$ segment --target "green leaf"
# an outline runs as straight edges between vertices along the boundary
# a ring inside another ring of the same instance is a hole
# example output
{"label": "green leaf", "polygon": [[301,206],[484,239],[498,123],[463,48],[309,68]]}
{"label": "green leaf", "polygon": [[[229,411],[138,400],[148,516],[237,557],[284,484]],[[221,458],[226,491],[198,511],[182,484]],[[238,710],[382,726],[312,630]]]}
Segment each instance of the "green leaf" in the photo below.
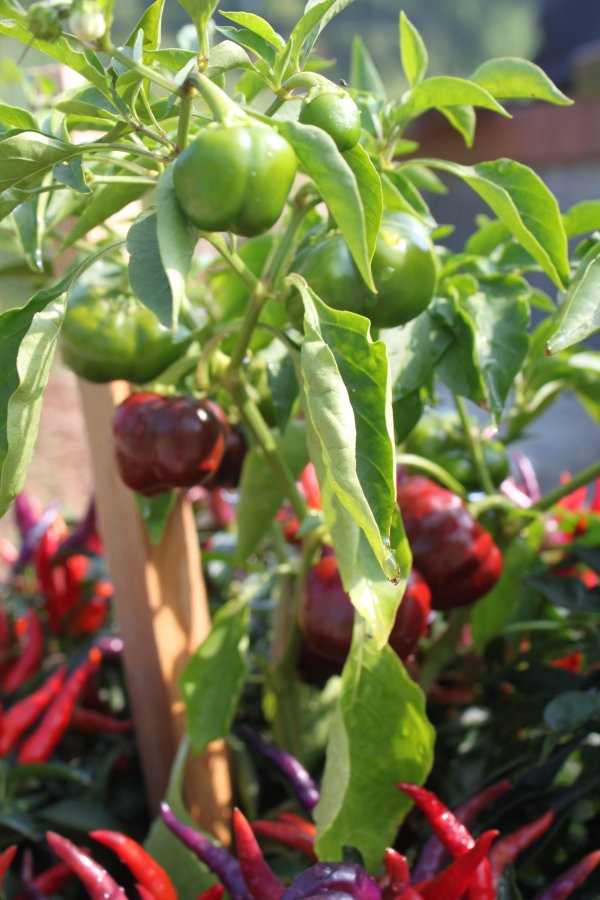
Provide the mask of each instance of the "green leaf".
{"label": "green leaf", "polygon": [[292,49],[291,63],[295,69],[304,42],[310,36],[312,45],[320,33],[330,20],[350,4],[353,0],[307,0],[304,13],[293,29],[290,38]]}
{"label": "green leaf", "polygon": [[568,237],[571,238],[600,229],[600,200],[589,200],[578,203],[571,207],[563,217],[564,226]]}
{"label": "green leaf", "polygon": [[370,54],[359,35],[354,35],[352,43],[349,85],[356,90],[373,93],[382,98],[386,97],[385,86]]}
{"label": "green leaf", "polygon": [[476,124],[476,116],[474,108],[471,106],[459,105],[461,106],[442,107],[438,110],[448,121],[455,130],[462,136],[466,146],[470,148],[473,146]]}
{"label": "green leaf", "polygon": [[157,229],[160,258],[164,267],[172,293],[172,319],[168,326],[176,328],[182,304],[187,300],[186,284],[197,239],[197,232],[185,217],[177,201],[173,185],[173,166],[169,166],[160,177],[157,190]]}
{"label": "green leaf", "polygon": [[471,81],[461,78],[450,76],[434,76],[421,81],[409,90],[402,98],[402,110],[406,109],[411,117],[415,117],[430,109],[439,109],[450,106],[475,106],[491,110],[507,117],[511,116],[488,91]]}
{"label": "green leaf", "polygon": [[575,690],[560,694],[552,699],[546,706],[543,714],[546,725],[553,731],[559,733],[569,733],[577,730],[588,722],[600,719],[600,697],[595,693]]}
{"label": "green leaf", "polygon": [[32,194],[28,191],[17,188],[12,188],[3,192],[0,196],[0,222],[21,204],[31,199]]}
{"label": "green leaf", "polygon": [[66,293],[74,277],[73,270],[59,284],[35,294],[24,307],[7,311],[0,316],[0,357],[2,361],[2,373],[0,377],[0,517],[5,513],[23,486],[37,435],[43,394],[47,381],[66,307]]}
{"label": "green leaf", "polygon": [[407,172],[385,172],[381,177],[384,206],[389,209],[396,209],[405,211],[419,219],[429,227],[433,228],[436,224],[427,205],[422,196],[406,173]]}
{"label": "green leaf", "polygon": [[292,122],[276,121],[276,127],[294,148],[302,168],[315,183],[343,235],[359,271],[369,289],[376,292],[370,268],[369,249],[367,238],[365,213],[361,196],[354,173],[337,148],[331,137],[318,127]]}
{"label": "green leaf", "polygon": [[148,497],[134,492],[134,497],[138,511],[152,545],[157,547],[161,543],[167,523],[177,501],[177,492],[171,491],[155,497]]}
{"label": "green leaf", "polygon": [[267,377],[272,400],[275,419],[279,428],[283,432],[287,427],[299,390],[293,361],[290,355],[286,354],[283,358],[267,363]]}
{"label": "green leaf", "polygon": [[284,42],[280,35],[276,33],[270,24],[263,18],[253,13],[247,12],[228,12],[219,10],[220,15],[242,26],[246,29],[258,35],[278,50],[284,46]]}
{"label": "green leaf", "polygon": [[81,153],[77,147],[73,145],[37,132],[20,132],[22,133],[7,136],[0,140],[0,191],[4,191],[22,181],[40,178],[58,162],[68,159]]}
{"label": "green leaf", "polygon": [[500,415],[509,393],[526,357],[529,345],[527,330],[529,323],[529,304],[525,298],[479,292],[464,300],[464,306],[475,325],[475,349],[485,385],[488,407],[497,419]]}
{"label": "green leaf", "polygon": [[44,229],[44,212],[46,205],[47,195],[38,195],[32,197],[14,210],[12,219],[15,225],[18,238],[28,265],[34,272],[44,272],[44,265],[42,251],[42,241]]}
{"label": "green leaf", "polygon": [[475,325],[471,317],[461,305],[457,296],[450,298],[435,298],[428,311],[442,324],[446,326],[454,339],[440,357],[436,365],[436,373],[452,392],[466,397],[477,403],[483,403],[485,399],[485,386],[475,351],[476,333]]}
{"label": "green leaf", "polygon": [[[272,45],[254,32],[247,29],[239,28],[235,28],[232,26],[218,26],[217,31],[229,40],[225,42],[239,44],[241,48],[246,48],[266,62],[269,68],[273,67],[276,57],[276,51],[273,49]],[[212,50],[211,52],[211,61],[212,59]]]}
{"label": "green leaf", "polygon": [[[278,509],[282,505],[284,498],[283,490],[274,477],[271,469],[261,449],[254,446],[245,456],[240,484],[240,497],[237,514],[238,534],[236,557],[239,564],[243,564],[259,543],[268,530]],[[283,436],[275,439],[277,447],[294,478],[298,478],[308,461],[308,456],[305,437],[305,426],[303,422],[291,421]]]}
{"label": "green leaf", "polygon": [[439,160],[421,160],[422,164],[443,170],[462,178],[491,208],[525,250],[533,257],[559,288],[568,282],[569,270],[567,241],[557,200],[536,173],[528,167],[509,159],[501,159],[493,162],[485,162],[469,167]]}
{"label": "green leaf", "polygon": [[77,156],[66,162],[56,163],[52,170],[52,175],[55,181],[65,185],[77,193],[88,194],[92,193],[85,180],[82,157]]}
{"label": "green leaf", "polygon": [[157,226],[157,213],[153,210],[138,218],[128,231],[127,239],[129,280],[132,291],[141,302],[154,312],[162,324],[169,328],[174,318],[173,298],[169,281],[160,256]]}
{"label": "green leaf", "polygon": [[187,734],[196,753],[202,754],[212,740],[225,737],[229,733],[247,673],[247,664],[249,604],[247,596],[227,603],[219,609],[213,621],[210,633],[186,665],[179,679],[179,687],[186,706]]}
{"label": "green leaf", "polygon": [[103,225],[108,218],[129,204],[139,199],[151,189],[147,184],[104,184],[96,187],[91,198],[86,200],[81,214],[65,239],[61,249],[65,249],[83,237],[95,227]]}
{"label": "green leaf", "polygon": [[425,76],[428,65],[428,54],[422,38],[415,26],[411,22],[403,11],[400,14],[400,50],[403,69],[408,81],[412,87],[422,81]]}
{"label": "green leaf", "polygon": [[600,251],[597,256],[581,264],[583,271],[579,272],[566,293],[559,312],[555,329],[550,336],[548,342],[548,353],[555,353],[573,346],[591,335],[600,329]]}
{"label": "green leaf", "polygon": [[210,65],[206,71],[209,78],[211,78],[220,73],[223,73],[238,68],[251,68],[252,64],[246,52],[242,47],[232,41],[225,40],[212,47],[210,53]]}
{"label": "green leaf", "polygon": [[55,59],[60,63],[76,71],[97,88],[110,99],[110,83],[96,54],[90,50],[82,50],[74,48],[64,36],[52,42],[35,39],[25,24],[24,15],[21,21],[0,19],[0,34],[13,39],[29,47]]}
{"label": "green leaf", "polygon": [[380,228],[383,209],[383,196],[381,179],[368,154],[361,145],[357,144],[354,148],[343,153],[344,158],[354,173],[364,209],[369,259],[373,257]]}
{"label": "green leaf", "polygon": [[523,99],[540,100],[559,105],[570,105],[574,102],[561,92],[548,77],[542,69],[529,60],[513,57],[505,57],[486,61],[473,72],[469,79],[484,88],[494,97],[504,99]]}
{"label": "green leaf", "polygon": [[8,130],[14,128],[26,130],[37,130],[38,125],[34,117],[28,110],[0,103],[0,125]]}
{"label": "green leaf", "polygon": [[436,364],[453,342],[453,335],[440,321],[427,310],[401,328],[382,331],[381,338],[386,342],[394,402],[411,394],[428,381]]}
{"label": "green leaf", "polygon": [[393,426],[391,411],[391,394],[385,344],[370,340],[368,320],[358,315],[331,309],[312,292],[301,277],[292,274],[288,279],[300,291],[305,307],[305,337],[301,350],[300,365],[304,391],[307,422],[320,443],[327,476],[327,485],[365,535],[385,575],[391,580],[398,576],[397,565],[389,546],[392,518],[396,501]]}
{"label": "green leaf", "polygon": [[202,46],[202,38],[208,26],[210,19],[217,8],[219,0],[178,0],[179,4],[186,10],[191,17],[197,30],[199,38],[199,45]]}
{"label": "green leaf", "polygon": [[325,770],[321,786],[321,801],[316,809],[317,834],[316,847],[319,858],[334,861],[342,859],[344,846],[355,846],[363,856],[367,867],[375,871],[380,865],[386,847],[393,845],[399,825],[410,807],[410,802],[394,785],[401,780],[422,784],[428,775],[433,759],[434,732],[425,715],[425,701],[421,690],[407,674],[400,660],[388,645],[378,652],[371,641],[355,642],[344,669],[338,710],[329,740]]}
{"label": "green leaf", "polygon": [[[215,877],[181,841],[166,827],[161,818],[157,817],[152,824],[149,834],[144,844],[146,850],[168,873],[176,890],[177,900],[196,900],[199,894],[215,883]],[[183,800],[183,783],[189,748],[188,739],[184,738],[181,743],[171,771],[165,796],[165,800],[177,818],[196,828],[198,825],[188,812]]]}
{"label": "green leaf", "polygon": [[134,48],[140,30],[143,36],[142,48],[144,52],[155,50],[159,48],[161,40],[161,27],[164,4],[165,0],[155,0],[144,12],[125,43],[125,46]]}
{"label": "green leaf", "polygon": [[523,580],[530,569],[531,565],[538,557],[538,550],[543,538],[543,526],[535,525],[528,530],[526,539],[519,537],[515,538],[503,553],[503,571],[500,579],[492,589],[473,606],[471,617],[473,640],[477,652],[483,653],[488,642],[499,633],[503,625],[511,619],[517,610],[520,598],[528,589]]}

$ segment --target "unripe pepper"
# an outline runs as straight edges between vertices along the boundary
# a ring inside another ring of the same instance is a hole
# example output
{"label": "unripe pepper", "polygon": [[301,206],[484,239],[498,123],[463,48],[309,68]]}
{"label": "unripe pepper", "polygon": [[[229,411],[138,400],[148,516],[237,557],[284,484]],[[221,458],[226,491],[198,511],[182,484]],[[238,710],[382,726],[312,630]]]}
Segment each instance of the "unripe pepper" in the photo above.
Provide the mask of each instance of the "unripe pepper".
{"label": "unripe pepper", "polygon": [[199,400],[189,397],[164,397],[147,392],[132,395],[118,406],[113,417],[113,429],[116,458],[121,477],[128,487],[150,497],[173,488],[186,487],[207,482],[217,471],[224,454],[229,427],[224,413],[216,404],[207,399]]}
{"label": "unripe pepper", "polygon": [[[342,584],[335,557],[329,554],[324,556],[308,573],[299,611],[300,626],[310,646],[324,656],[342,666],[350,649],[354,616],[354,608]],[[425,628],[430,611],[431,592],[420,573],[413,569],[409,577],[407,587],[396,616],[389,640],[390,645],[404,662],[414,654]]]}
{"label": "unripe pepper", "polygon": [[360,112],[349,93],[332,85],[312,89],[303,102],[299,116],[299,121],[304,124],[313,125],[320,128],[329,134],[342,152],[352,149],[359,141],[361,130]]}
{"label": "unripe pepper", "polygon": [[461,498],[421,475],[399,481],[398,499],[406,532],[413,556],[414,564],[423,575],[431,589],[433,609],[447,609],[470,604],[486,594],[498,580],[502,571],[502,556],[488,531],[473,519]]}

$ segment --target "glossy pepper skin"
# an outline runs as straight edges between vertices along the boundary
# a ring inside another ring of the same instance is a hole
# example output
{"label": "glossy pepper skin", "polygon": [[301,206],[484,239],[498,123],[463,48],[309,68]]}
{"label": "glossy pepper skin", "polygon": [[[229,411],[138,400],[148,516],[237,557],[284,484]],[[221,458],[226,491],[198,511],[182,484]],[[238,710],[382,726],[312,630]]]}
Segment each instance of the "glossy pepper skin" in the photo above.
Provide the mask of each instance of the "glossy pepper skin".
{"label": "glossy pepper skin", "polygon": [[[351,601],[343,587],[335,556],[325,554],[320,561],[309,570],[299,610],[300,626],[310,646],[325,658],[343,666],[351,645],[354,611]],[[404,662],[414,654],[430,613],[431,594],[428,586],[421,575],[413,569],[410,574],[407,587],[396,616],[389,643]]]}
{"label": "glossy pepper skin", "polygon": [[268,230],[280,216],[296,173],[297,163],[295,154],[288,142],[269,126],[251,122],[231,125],[212,123],[182,152],[175,163],[173,176],[175,195],[185,215],[197,228],[207,231],[228,231],[245,236],[255,236]]}
{"label": "glossy pepper skin", "polygon": [[307,900],[311,898],[320,896],[336,898],[338,900],[381,900],[382,896],[378,883],[364,868],[357,864],[344,862],[340,863],[318,863],[298,875],[287,889],[283,895],[283,900]]}
{"label": "glossy pepper skin", "polygon": [[107,284],[92,285],[84,281],[75,287],[70,296],[60,338],[64,363],[84,380],[100,384],[121,379],[140,385],[155,378],[180,356],[189,342],[186,337],[177,337],[161,324],[157,316],[132,295],[124,293],[114,286]]}
{"label": "glossy pepper skin", "polygon": [[473,519],[461,498],[423,476],[413,476],[400,481],[397,494],[405,529],[413,556],[414,564],[423,575],[431,590],[433,608],[443,610],[471,604],[488,592],[498,580],[502,571],[502,557],[489,532]]}
{"label": "glossy pepper skin", "polygon": [[[301,274],[322,300],[334,309],[351,311],[368,317],[375,328],[395,327],[410,321],[426,309],[433,297],[437,281],[437,265],[433,246],[427,229],[416,219],[408,214],[390,211],[384,214],[372,262],[373,277],[378,293],[374,294],[366,287],[353,261],[349,250],[341,235],[333,233],[328,236],[317,235],[314,243],[301,250],[292,264],[292,270]],[[294,313],[292,300],[292,318]]]}
{"label": "glossy pepper skin", "polygon": [[243,430],[238,424],[230,426],[226,437],[224,453],[218,468],[209,485],[212,488],[228,488],[233,489],[238,487],[240,480],[243,463],[248,449],[248,444]]}
{"label": "glossy pepper skin", "polygon": [[360,137],[361,127],[360,112],[349,93],[331,86],[312,90],[303,101],[298,120],[303,124],[312,125],[320,128],[331,136],[341,153],[351,149],[357,144]]}
{"label": "glossy pepper skin", "polygon": [[216,472],[223,458],[229,428],[224,412],[209,399],[197,400],[190,397],[163,397],[147,391],[130,396],[116,408],[113,418],[113,431],[115,452],[121,478],[128,487],[148,496],[153,496],[170,489],[206,483]]}

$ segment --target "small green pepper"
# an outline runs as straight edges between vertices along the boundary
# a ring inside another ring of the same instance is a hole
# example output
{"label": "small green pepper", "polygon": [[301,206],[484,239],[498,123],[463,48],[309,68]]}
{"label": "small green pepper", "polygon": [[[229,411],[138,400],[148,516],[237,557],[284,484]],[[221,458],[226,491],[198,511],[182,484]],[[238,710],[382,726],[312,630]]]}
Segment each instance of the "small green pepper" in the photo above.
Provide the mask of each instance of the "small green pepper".
{"label": "small green pepper", "polygon": [[319,127],[331,136],[341,152],[352,149],[359,141],[361,130],[360,111],[349,94],[345,91],[319,87],[310,92],[303,102],[298,120],[302,123]]}
{"label": "small green pepper", "polygon": [[318,236],[316,241],[298,254],[291,268],[303,276],[311,287],[325,303],[334,308],[358,313],[370,319],[373,327],[388,328],[404,324],[423,312],[433,297],[437,280],[437,266],[434,248],[426,228],[416,218],[403,213],[390,211],[384,214],[372,262],[373,276],[378,293],[374,294],[368,290],[357,269],[342,235],[334,233],[326,237]]}
{"label": "small green pepper", "polygon": [[174,188],[177,199],[184,213],[201,231],[228,231],[245,236],[254,236],[267,231],[280,217],[297,169],[296,157],[291,145],[273,129],[267,126],[250,121],[237,124],[212,123],[186,148],[174,164]]}
{"label": "small green pepper", "polygon": [[182,354],[189,342],[188,337],[178,337],[162,325],[156,315],[130,294],[124,294],[114,286],[106,284],[91,285],[81,281],[71,293],[61,333],[61,348],[64,363],[83,379],[98,383],[120,380],[143,384],[154,379]]}

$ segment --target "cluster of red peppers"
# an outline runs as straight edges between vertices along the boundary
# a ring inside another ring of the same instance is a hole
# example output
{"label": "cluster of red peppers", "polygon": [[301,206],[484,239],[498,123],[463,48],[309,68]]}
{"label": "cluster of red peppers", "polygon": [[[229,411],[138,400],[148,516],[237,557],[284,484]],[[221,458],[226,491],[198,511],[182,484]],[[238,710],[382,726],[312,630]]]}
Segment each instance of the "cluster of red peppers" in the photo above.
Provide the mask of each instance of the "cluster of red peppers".
{"label": "cluster of red peppers", "polygon": [[131,489],[147,496],[154,496],[169,490],[209,484],[213,487],[234,487],[238,485],[243,459],[247,448],[243,431],[236,425],[230,425],[223,410],[214,401],[183,396],[162,396],[149,392],[139,392],[131,395],[116,408],[113,418],[113,431],[116,460],[122,480]]}
{"label": "cluster of red peppers", "polygon": [[[398,478],[397,496],[414,563],[388,642],[404,662],[410,660],[416,651],[420,637],[427,631],[431,610],[445,610],[473,603],[487,593],[499,579],[502,571],[502,556],[490,533],[474,519],[460,497],[423,476]],[[305,640],[300,662],[302,676],[310,678],[312,669],[327,674],[341,670],[350,648],[354,612],[350,599],[344,590],[333,551],[325,546],[320,560],[308,572],[299,610],[299,621]],[[301,475],[299,486],[312,509],[320,509],[321,503],[314,467],[310,463]],[[287,510],[281,510],[279,519],[287,540],[296,541],[300,524]],[[331,664],[329,668],[319,665],[321,659]]]}

